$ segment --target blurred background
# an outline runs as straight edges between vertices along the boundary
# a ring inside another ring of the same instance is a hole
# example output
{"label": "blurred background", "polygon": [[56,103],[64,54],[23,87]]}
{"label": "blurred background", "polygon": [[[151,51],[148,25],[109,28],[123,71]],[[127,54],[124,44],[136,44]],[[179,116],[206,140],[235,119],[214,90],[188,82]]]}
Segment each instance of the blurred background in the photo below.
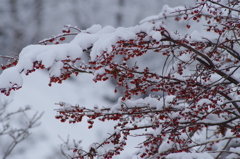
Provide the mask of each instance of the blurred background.
{"label": "blurred background", "polygon": [[[138,22],[148,16],[155,15],[159,13],[164,5],[167,4],[171,7],[182,5],[189,5],[194,4],[193,0],[182,1],[176,0],[103,0],[17,0],[16,0],[0,0],[0,55],[17,56],[24,47],[30,44],[36,44],[43,39],[61,33],[63,26],[69,24],[77,27],[81,29],[85,29],[95,24],[99,24],[103,26],[110,25],[116,27],[126,27],[138,25]],[[48,75],[43,71],[39,71],[25,79],[24,87],[18,91],[12,93],[10,97],[1,96],[0,104],[5,104],[7,100],[12,100],[7,111],[11,112],[23,106],[30,105],[32,109],[29,113],[29,115],[39,112],[46,112],[38,122],[42,124],[32,130],[30,137],[18,144],[7,158],[22,159],[37,159],[64,158],[60,151],[60,145],[63,141],[58,136],[66,139],[68,134],[72,138],[83,138],[90,141],[89,137],[93,140],[104,134],[101,124],[97,125],[93,130],[94,134],[87,130],[87,124],[83,123],[72,125],[65,123],[61,123],[54,118],[56,114],[54,111],[54,103],[61,101],[69,102],[73,104],[79,103],[85,105],[93,105],[97,103],[106,104],[110,104],[115,103],[119,95],[113,93],[114,86],[111,82],[94,84],[91,77],[87,75],[83,76],[81,75],[75,79],[66,81],[64,85],[55,85],[51,88],[47,87],[48,81]],[[10,124],[12,126],[22,124],[24,127],[24,122],[18,122],[26,119],[21,117],[11,119]],[[0,147],[6,147],[10,139],[4,136],[0,138]],[[131,158],[126,151],[124,158]],[[4,148],[0,153],[0,159],[4,154]],[[145,61],[152,60],[146,58]]]}
{"label": "blurred background", "polygon": [[163,5],[167,4],[172,7],[185,4],[189,5],[189,1],[167,0],[147,0],[149,1],[141,0],[100,0],[102,1],[94,0],[54,0],[48,1],[50,0],[0,0],[0,55],[9,54],[18,54],[24,46],[37,43],[44,38],[50,37],[52,35],[60,33],[63,26],[69,24],[76,26],[81,29],[85,29],[95,24],[99,24],[103,26],[110,25],[116,27],[122,26],[127,27],[137,25],[140,20],[148,16],[156,14],[160,12]]}

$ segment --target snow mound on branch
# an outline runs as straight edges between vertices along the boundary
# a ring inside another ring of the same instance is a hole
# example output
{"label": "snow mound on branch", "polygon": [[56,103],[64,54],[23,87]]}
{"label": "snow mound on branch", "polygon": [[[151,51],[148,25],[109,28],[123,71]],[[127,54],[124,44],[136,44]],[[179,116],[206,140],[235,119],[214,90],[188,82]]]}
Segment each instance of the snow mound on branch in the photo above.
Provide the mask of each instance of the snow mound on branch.
{"label": "snow mound on branch", "polygon": [[33,62],[37,61],[41,61],[42,64],[47,68],[51,67],[54,63],[56,61],[63,60],[69,58],[72,60],[81,57],[82,53],[82,49],[77,45],[76,45],[73,43],[64,43],[66,44],[50,45],[30,45],[26,47],[20,52],[19,59],[18,63],[16,67],[22,67],[22,69],[27,70],[32,69],[33,63]]}
{"label": "snow mound on branch", "polygon": [[237,148],[230,148],[230,152],[234,152],[233,153],[227,156],[226,159],[229,159],[238,158],[240,153],[240,147],[235,147]]}
{"label": "snow mound on branch", "polygon": [[42,63],[43,64],[45,68],[50,68],[49,72],[51,77],[52,76],[60,76],[60,70],[63,66],[63,64],[58,62],[59,61],[66,59],[74,60],[75,59],[81,57],[82,53],[82,48],[77,45],[73,43],[65,43],[67,44],[51,45],[30,45],[26,47],[20,52],[18,64],[14,67],[4,70],[0,77],[0,87],[2,92],[8,92],[12,89],[16,89],[21,87],[23,83],[23,82],[22,78],[20,74],[23,72],[27,75],[28,71],[33,69],[33,63],[38,61]]}
{"label": "snow mound on branch", "polygon": [[174,143],[175,142],[165,140],[159,147],[158,150],[159,153],[162,153],[169,150],[173,147]]}
{"label": "snow mound on branch", "polygon": [[63,67],[63,63],[59,61],[55,63],[54,63],[49,71],[49,75],[52,77],[59,77],[61,74],[61,68]]}
{"label": "snow mound on branch", "polygon": [[[18,64],[16,65],[14,69],[9,70],[1,75],[2,82],[0,86],[1,90],[7,90],[16,84],[19,88],[23,84],[19,74],[23,73],[27,74],[35,69],[34,62],[41,63],[44,67],[49,69],[49,77],[59,77],[61,74],[61,70],[63,66],[62,60],[68,59],[73,61],[81,58],[83,53],[87,50],[91,51],[90,54],[91,60],[95,60],[104,53],[110,53],[113,49],[113,45],[116,45],[116,42],[122,40],[132,40],[137,38],[137,33],[144,32],[152,35],[154,39],[159,40],[162,38],[159,32],[154,30],[155,27],[159,27],[159,23],[154,24],[148,23],[143,24],[132,27],[126,28],[121,27],[117,28],[113,28],[112,26],[107,26],[103,27],[100,25],[94,25],[88,29],[79,33],[75,37],[70,43],[66,43],[55,45],[31,45],[27,46],[20,52]],[[8,75],[10,71],[12,71],[11,76]]]}
{"label": "snow mound on branch", "polygon": [[94,24],[96,25],[92,25],[90,28],[86,29],[86,32],[93,33],[95,33],[101,30],[102,28],[102,26],[98,24]]}
{"label": "snow mound on branch", "polygon": [[4,71],[3,72],[0,77],[0,88],[6,88],[4,89],[8,90],[15,87],[17,88],[22,86],[23,80],[20,74],[19,75],[20,70],[16,67],[11,67],[13,68],[9,68]]}
{"label": "snow mound on branch", "polygon": [[[117,41],[122,40],[128,40],[133,39],[137,37],[136,34],[137,33],[141,31],[146,32],[147,34],[151,32],[153,29],[155,25],[151,24],[142,24],[144,25],[139,25],[134,27],[126,28],[121,27],[117,28],[116,29],[111,26],[107,26],[102,28],[101,30],[99,26],[94,26],[95,29],[88,29],[91,30],[95,30],[94,34],[90,34],[87,32],[80,33],[70,42],[76,44],[77,44],[84,50],[92,47],[91,53],[90,54],[91,60],[95,60],[97,56],[98,57],[101,56],[104,51],[108,53],[109,53],[113,50],[112,46],[116,44]],[[161,38],[160,34],[158,33],[160,35],[154,35],[155,39],[160,40]],[[152,33],[153,34],[156,32]]]}

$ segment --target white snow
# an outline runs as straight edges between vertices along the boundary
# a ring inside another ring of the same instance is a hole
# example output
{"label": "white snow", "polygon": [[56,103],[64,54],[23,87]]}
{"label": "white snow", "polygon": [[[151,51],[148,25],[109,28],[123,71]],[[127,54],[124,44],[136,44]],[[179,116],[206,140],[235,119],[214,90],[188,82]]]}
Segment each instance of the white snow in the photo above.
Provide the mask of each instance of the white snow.
{"label": "white snow", "polygon": [[169,149],[173,148],[174,142],[167,140],[163,141],[165,142],[161,142],[163,143],[159,146],[158,153],[162,153],[169,150]]}
{"label": "white snow", "polygon": [[161,32],[154,32],[152,36],[153,38],[154,39],[158,41],[160,41],[162,38],[161,34],[159,33]]}
{"label": "white snow", "polygon": [[12,67],[10,68],[9,68],[4,71],[3,72],[0,77],[0,88],[5,88],[7,90],[11,88],[15,85],[19,87],[22,86],[23,81],[21,75],[19,73],[19,69],[16,67]]}
{"label": "white snow", "polygon": [[26,47],[20,52],[19,59],[17,66],[19,69],[30,70],[32,69],[32,63],[36,61],[41,61],[42,64],[47,68],[51,67],[55,61],[64,60],[68,58],[68,57],[72,60],[81,57],[82,53],[82,49],[78,46],[73,43],[64,43],[66,44],[50,45],[30,45]]}
{"label": "white snow", "polygon": [[173,153],[166,156],[166,159],[194,159],[192,158],[197,159],[214,159],[212,156],[205,152],[201,153],[190,153],[183,152],[179,153]]}
{"label": "white snow", "polygon": [[56,61],[58,62],[54,63],[49,71],[49,75],[52,77],[59,77],[61,74],[61,70],[63,66],[63,63],[60,61]]}
{"label": "white snow", "polygon": [[184,10],[185,8],[181,6],[180,6],[172,8],[173,7],[169,7],[169,5],[165,4],[162,9],[162,10],[158,15],[150,16],[140,21],[140,23],[143,23],[152,21],[156,21],[171,15],[171,16],[173,15],[177,15],[179,14],[175,11]]}

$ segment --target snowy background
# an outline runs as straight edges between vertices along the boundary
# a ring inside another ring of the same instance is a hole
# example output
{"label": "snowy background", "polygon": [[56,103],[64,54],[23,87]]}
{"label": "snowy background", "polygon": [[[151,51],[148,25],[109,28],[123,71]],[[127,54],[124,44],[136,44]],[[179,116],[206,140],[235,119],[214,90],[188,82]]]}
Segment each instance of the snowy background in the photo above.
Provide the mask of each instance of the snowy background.
{"label": "snowy background", "polygon": [[[85,29],[95,24],[99,24],[103,26],[110,25],[115,27],[122,26],[127,27],[137,25],[139,21],[148,16],[158,14],[161,10],[164,3],[170,6],[189,5],[194,1],[184,1],[172,0],[151,0],[147,1],[143,0],[100,0],[91,0],[87,1],[81,0],[76,1],[72,0],[67,1],[61,0],[43,1],[35,0],[0,0],[0,41],[1,55],[6,55],[17,56],[20,52],[22,48],[30,44],[36,44],[41,40],[55,34],[61,33],[62,27],[68,23],[81,29]],[[33,129],[29,138],[18,145],[9,158],[20,159],[29,159],[33,158],[37,159],[60,158],[65,158],[61,155],[60,146],[63,142],[59,136],[65,140],[70,136],[70,139],[83,140],[82,146],[88,147],[91,142],[107,135],[112,130],[111,123],[107,124],[95,123],[92,129],[88,130],[88,124],[84,122],[76,124],[61,123],[60,121],[55,119],[56,111],[53,109],[59,108],[53,104],[61,101],[88,107],[93,107],[96,103],[100,106],[107,105],[111,105],[116,102],[118,95],[114,93],[114,84],[107,82],[95,84],[92,80],[93,76],[86,74],[81,74],[77,77],[71,78],[60,85],[54,83],[51,88],[48,86],[49,80],[47,71],[41,70],[24,78],[23,88],[17,91],[12,92],[9,98],[1,94],[0,102],[4,102],[4,100],[13,100],[9,106],[8,111],[13,111],[25,106],[29,106],[33,109],[29,113],[30,116],[37,112],[45,112],[40,121],[41,125]],[[131,143],[120,158],[130,158],[130,155],[133,151],[132,147],[137,146],[133,138]],[[21,118],[24,121],[14,120],[11,121],[13,126],[23,123],[27,119]],[[7,143],[7,138],[0,138],[1,143],[0,147]],[[150,59],[145,58],[146,62]]]}

